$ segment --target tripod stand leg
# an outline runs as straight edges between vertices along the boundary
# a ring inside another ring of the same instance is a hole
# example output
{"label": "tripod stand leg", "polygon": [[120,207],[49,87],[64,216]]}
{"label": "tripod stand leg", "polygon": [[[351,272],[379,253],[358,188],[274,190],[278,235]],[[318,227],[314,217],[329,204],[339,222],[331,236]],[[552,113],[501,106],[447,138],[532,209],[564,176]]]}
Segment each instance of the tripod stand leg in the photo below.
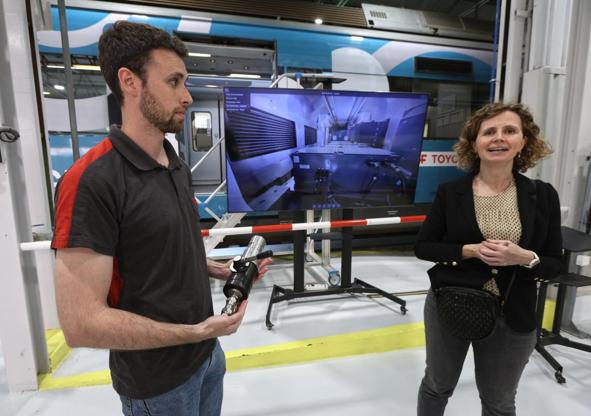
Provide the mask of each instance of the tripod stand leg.
{"label": "tripod stand leg", "polygon": [[402,315],[405,315],[407,311],[406,305],[406,301],[392,294],[378,288],[368,283],[356,278],[354,281],[355,285],[370,289],[372,290],[372,293],[376,293],[394,302],[399,304]]}
{"label": "tripod stand leg", "polygon": [[558,383],[560,384],[564,384],[566,381],[566,380],[562,374],[562,372],[560,371],[556,371],[555,373],[555,377]]}
{"label": "tripod stand leg", "polygon": [[550,365],[552,366],[555,371],[555,375],[556,381],[560,384],[567,382],[562,373],[563,368],[545,348],[538,339],[538,341],[535,346],[535,348]]}
{"label": "tripod stand leg", "polygon": [[283,293],[283,289],[276,285],[274,285],[273,288],[268,307],[266,315],[266,326],[268,330],[272,329],[274,325],[271,321],[270,317],[273,305],[276,301],[277,294],[279,293]]}

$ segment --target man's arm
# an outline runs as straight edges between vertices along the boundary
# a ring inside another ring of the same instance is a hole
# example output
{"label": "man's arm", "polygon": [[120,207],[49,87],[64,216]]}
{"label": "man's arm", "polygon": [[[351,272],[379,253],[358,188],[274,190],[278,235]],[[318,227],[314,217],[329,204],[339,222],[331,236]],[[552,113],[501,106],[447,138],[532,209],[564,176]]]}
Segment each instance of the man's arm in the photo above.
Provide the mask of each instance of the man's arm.
{"label": "man's arm", "polygon": [[241,307],[237,313],[231,316],[213,316],[202,322],[194,325],[163,323],[129,312],[112,308],[106,302],[112,276],[113,258],[85,248],[70,248],[57,250],[55,273],[56,295],[59,319],[68,345],[75,347],[85,347],[124,350],[137,350],[200,342],[207,339],[231,334],[237,331],[244,315],[245,305]]}
{"label": "man's arm", "polygon": [[230,276],[231,272],[229,268],[230,264],[231,264],[232,260],[228,261],[227,263],[223,263],[217,262],[208,258],[207,261],[207,267],[209,276],[216,279],[223,280],[227,280]]}

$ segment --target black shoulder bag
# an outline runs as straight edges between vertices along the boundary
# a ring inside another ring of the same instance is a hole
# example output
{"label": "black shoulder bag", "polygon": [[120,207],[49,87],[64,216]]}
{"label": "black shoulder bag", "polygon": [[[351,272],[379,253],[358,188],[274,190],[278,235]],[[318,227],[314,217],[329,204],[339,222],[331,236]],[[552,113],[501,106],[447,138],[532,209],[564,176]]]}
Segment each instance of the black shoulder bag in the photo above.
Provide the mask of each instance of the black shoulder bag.
{"label": "black shoulder bag", "polygon": [[516,274],[516,269],[513,274],[504,298],[495,295],[486,290],[453,286],[442,287],[435,290],[438,317],[440,322],[453,336],[465,340],[477,340],[485,338],[493,331],[497,318],[503,314],[503,306],[511,290]]}

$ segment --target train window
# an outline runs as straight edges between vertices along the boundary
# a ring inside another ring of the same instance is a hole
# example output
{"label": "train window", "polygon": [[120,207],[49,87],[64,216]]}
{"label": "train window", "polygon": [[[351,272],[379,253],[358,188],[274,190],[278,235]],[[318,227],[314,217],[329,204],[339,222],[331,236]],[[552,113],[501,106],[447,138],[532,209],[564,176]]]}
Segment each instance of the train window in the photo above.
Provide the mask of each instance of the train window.
{"label": "train window", "polygon": [[191,125],[193,149],[195,151],[208,151],[212,146],[212,117],[210,112],[193,112],[191,116]]}

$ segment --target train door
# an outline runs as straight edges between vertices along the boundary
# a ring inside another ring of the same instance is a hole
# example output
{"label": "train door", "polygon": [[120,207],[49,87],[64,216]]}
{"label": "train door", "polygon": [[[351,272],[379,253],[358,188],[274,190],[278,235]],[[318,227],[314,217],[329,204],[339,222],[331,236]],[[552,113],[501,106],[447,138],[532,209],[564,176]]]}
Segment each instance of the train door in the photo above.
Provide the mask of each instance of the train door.
{"label": "train door", "polygon": [[[222,103],[217,94],[201,94],[193,96],[194,102],[187,112],[184,135],[185,141],[185,152],[184,159],[191,168],[207,154],[223,135],[223,118],[220,110]],[[212,190],[220,184],[224,177],[225,167],[223,161],[223,153],[224,149],[223,143],[214,149],[192,174],[192,184],[195,190],[206,192]]]}

